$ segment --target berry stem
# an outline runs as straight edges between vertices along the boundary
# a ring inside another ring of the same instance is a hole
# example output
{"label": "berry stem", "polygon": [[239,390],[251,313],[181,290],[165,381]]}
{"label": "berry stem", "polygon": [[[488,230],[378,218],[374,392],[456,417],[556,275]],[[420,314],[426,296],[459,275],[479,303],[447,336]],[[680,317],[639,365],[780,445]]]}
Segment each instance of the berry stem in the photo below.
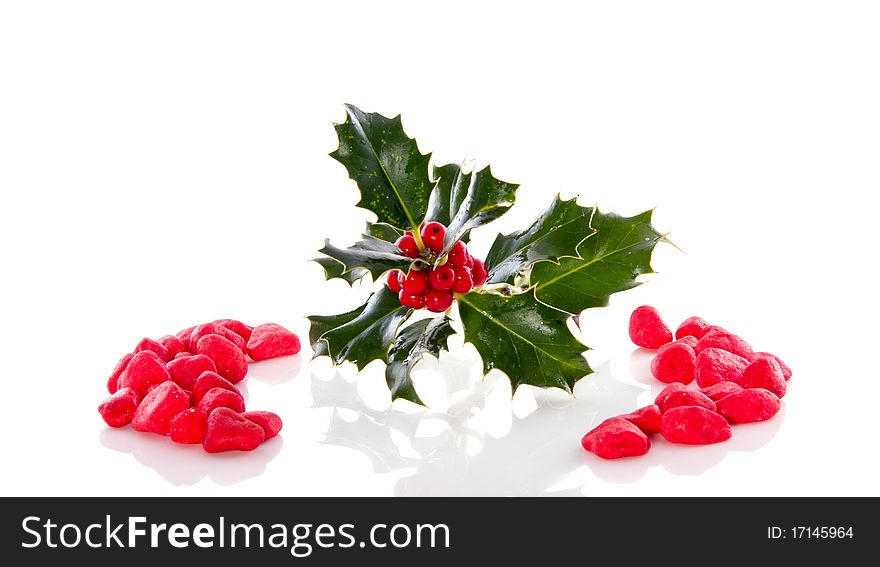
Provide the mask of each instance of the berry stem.
{"label": "berry stem", "polygon": [[420,227],[414,227],[412,230],[413,237],[415,241],[420,250],[423,250],[425,247],[424,243],[420,234]]}

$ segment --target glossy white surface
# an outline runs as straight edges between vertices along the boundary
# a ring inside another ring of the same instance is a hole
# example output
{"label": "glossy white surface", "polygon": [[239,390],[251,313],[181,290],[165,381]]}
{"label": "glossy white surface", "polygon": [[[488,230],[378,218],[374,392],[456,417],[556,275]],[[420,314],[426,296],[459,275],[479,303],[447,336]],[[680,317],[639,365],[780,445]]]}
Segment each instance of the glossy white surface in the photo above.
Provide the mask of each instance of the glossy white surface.
{"label": "glossy white surface", "polygon": [[[44,2],[0,4],[0,225],[3,467],[2,495],[450,495],[681,495],[826,494],[877,495],[877,397],[876,220],[880,146],[879,7],[872,3],[744,2],[726,5],[705,2],[540,4],[448,2],[430,9],[414,2],[335,2],[301,9],[296,3],[162,2]],[[516,206],[500,221],[475,233],[473,249],[485,254],[495,234],[527,226],[557,191],[628,215],[657,205],[655,224],[687,253],[661,246],[648,284],[614,297],[609,308],[586,312],[580,321],[596,374],[577,384],[576,397],[524,388],[511,398],[508,380],[496,372],[480,383],[475,351],[456,342],[441,362],[427,361],[418,372],[419,387],[431,409],[390,402],[379,364],[360,374],[301,356],[253,365],[246,386],[250,408],[277,411],[286,422],[282,435],[251,454],[208,455],[157,437],[105,428],[95,410],[115,361],[141,339],[221,317],[280,322],[306,337],[308,314],[342,312],[360,303],[370,287],[323,281],[319,266],[309,263],[326,236],[341,244],[355,240],[368,214],[353,207],[358,194],[341,166],[325,155],[336,147],[331,122],[343,120],[343,101],[388,114],[403,113],[406,130],[440,163],[475,157],[501,178],[522,183]],[[697,313],[784,357],[795,373],[781,414],[768,423],[736,427],[732,441],[709,447],[676,447],[657,440],[647,457],[607,463],[581,451],[578,439],[593,423],[649,402],[660,387],[647,373],[649,355],[630,346],[625,331],[631,309],[647,302],[660,308],[672,323]]]}

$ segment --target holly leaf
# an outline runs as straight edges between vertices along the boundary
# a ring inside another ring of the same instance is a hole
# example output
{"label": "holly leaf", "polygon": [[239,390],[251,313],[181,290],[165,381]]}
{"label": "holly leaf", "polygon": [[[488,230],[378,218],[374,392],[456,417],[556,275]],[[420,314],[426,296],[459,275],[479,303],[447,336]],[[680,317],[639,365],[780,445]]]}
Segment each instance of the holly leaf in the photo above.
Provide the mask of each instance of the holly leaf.
{"label": "holly leaf", "polygon": [[532,267],[529,280],[539,301],[571,314],[576,314],[588,308],[607,306],[610,294],[633,288],[641,284],[635,280],[639,275],[652,272],[650,261],[653,248],[665,237],[656,231],[651,224],[652,210],[632,217],[624,217],[611,213],[601,213],[597,208],[591,218],[591,226],[596,232],[580,244],[577,257],[567,257],[554,261],[539,261]]}
{"label": "holly leaf", "polygon": [[570,392],[577,380],[593,372],[582,353],[589,348],[577,341],[568,328],[567,321],[571,316],[537,301],[531,291],[507,296],[494,293],[469,293],[458,298],[460,316],[464,328],[465,340],[473,344],[481,355],[485,373],[494,368],[504,371],[510,379],[514,392],[521,383],[541,387],[558,387]]}
{"label": "holly leaf", "polygon": [[361,198],[357,205],[376,214],[379,222],[400,228],[417,228],[424,215],[432,188],[428,167],[430,154],[421,154],[414,139],[408,137],[402,127],[400,116],[388,118],[376,113],[366,113],[348,103],[345,107],[347,114],[346,122],[335,125],[340,147],[329,155],[345,166],[351,179],[355,180],[360,190]]}
{"label": "holly leaf", "polygon": [[406,271],[413,262],[413,259],[403,255],[397,246],[385,240],[364,234],[363,239],[349,248],[338,248],[325,239],[325,246],[318,251],[343,265],[342,275],[363,270],[369,271],[372,275],[374,280],[378,280],[382,274],[392,269],[399,269]]}
{"label": "holly leaf", "polygon": [[430,197],[425,220],[439,222],[448,227],[453,217],[459,209],[466,194],[470,176],[463,174],[461,166],[453,163],[441,166],[434,166],[433,171],[433,177],[436,181]]}
{"label": "holly leaf", "polygon": [[594,207],[583,207],[577,204],[575,199],[564,201],[557,195],[551,204],[528,229],[497,236],[486,258],[489,283],[513,283],[515,276],[524,269],[540,260],[557,259],[567,256],[578,256],[578,246],[596,231],[589,224]]}
{"label": "holly leaf", "polygon": [[357,267],[347,272],[344,264],[330,257],[320,257],[313,260],[324,268],[325,275],[325,279],[329,280],[335,278],[340,278],[346,281],[351,285],[360,280],[369,272],[365,269]]}
{"label": "holly leaf", "polygon": [[365,227],[364,234],[394,243],[399,237],[403,235],[403,231],[388,224],[384,223],[371,223],[367,222]]}
{"label": "holly leaf", "polygon": [[459,240],[467,242],[468,234],[471,230],[498,218],[506,212],[513,205],[518,185],[498,180],[492,175],[490,167],[471,173],[463,173],[459,166],[451,164],[435,168],[434,173],[438,179],[432,192],[426,218],[444,223],[447,227],[442,256]]}
{"label": "holly leaf", "polygon": [[385,375],[388,386],[391,392],[392,399],[403,398],[424,406],[416,392],[411,377],[411,373],[415,365],[428,353],[438,358],[441,349],[446,350],[448,346],[448,337],[455,333],[450,323],[450,319],[444,316],[431,319],[424,319],[402,329],[398,335],[389,353]]}
{"label": "holly leaf", "polygon": [[329,356],[329,343],[321,337],[326,333],[335,328],[351,321],[363,312],[365,308],[365,305],[345,313],[337,315],[324,316],[316,315],[308,317],[310,323],[309,338],[313,353],[313,359],[322,356]]}
{"label": "holly leaf", "polygon": [[315,356],[328,355],[336,365],[347,360],[355,363],[360,371],[370,362],[378,359],[385,360],[400,325],[411,313],[412,310],[401,305],[396,294],[390,291],[385,285],[380,290],[372,294],[364,305],[354,310],[336,316],[310,316],[310,339]]}

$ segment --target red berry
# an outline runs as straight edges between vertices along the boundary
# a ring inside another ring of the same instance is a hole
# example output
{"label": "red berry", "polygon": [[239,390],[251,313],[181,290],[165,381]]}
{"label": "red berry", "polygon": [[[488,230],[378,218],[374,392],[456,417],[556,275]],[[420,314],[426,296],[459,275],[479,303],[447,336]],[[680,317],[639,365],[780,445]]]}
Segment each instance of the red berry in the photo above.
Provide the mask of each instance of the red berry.
{"label": "red berry", "polygon": [[429,270],[429,284],[433,289],[442,291],[451,289],[454,286],[456,277],[456,271],[452,266],[446,265],[445,265]]}
{"label": "red berry", "polygon": [[211,371],[206,371],[199,376],[192,389],[191,396],[192,405],[198,405],[206,392],[216,388],[222,388],[234,392],[238,391],[233,384],[215,372]]}
{"label": "red berry", "polygon": [[635,425],[646,434],[659,433],[662,414],[658,405],[654,404],[639,409],[629,414],[619,416]]}
{"label": "red berry", "polygon": [[732,333],[720,329],[715,331],[707,332],[699,341],[695,350],[698,354],[703,350],[707,348],[719,348],[735,354],[748,360],[753,354],[752,346],[746,341],[740,337]]}
{"label": "red berry", "polygon": [[463,266],[455,268],[455,282],[453,286],[453,291],[457,293],[468,293],[473,287],[473,281],[471,272],[469,268]]}
{"label": "red berry", "polygon": [[472,256],[468,253],[467,255],[467,259],[464,265],[466,267],[472,269],[474,265],[475,261],[474,257]]}
{"label": "red berry", "polygon": [[267,411],[252,411],[250,412],[245,412],[241,414],[243,417],[261,426],[264,430],[266,439],[272,438],[278,434],[282,428],[282,420],[278,415]]}
{"label": "red berry", "polygon": [[207,422],[208,414],[196,408],[190,408],[178,414],[171,420],[169,432],[171,440],[176,443],[183,444],[201,444],[204,437]]}
{"label": "red berry", "polygon": [[239,321],[230,319],[221,319],[219,320],[213,322],[225,328],[226,328],[240,336],[244,341],[248,341],[254,328]]}
{"label": "red berry", "polygon": [[671,331],[663,321],[659,313],[655,308],[648,306],[642,306],[635,309],[631,316],[629,328],[629,332],[632,342],[638,346],[651,349],[657,349],[667,343],[672,342],[673,339]]}
{"label": "red berry", "polygon": [[698,406],[713,411],[717,410],[715,403],[700,391],[689,389],[681,383],[673,383],[663,389],[657,397],[655,402],[663,413],[675,407],[684,406]]}
{"label": "red berry", "polygon": [[204,439],[202,444],[205,451],[211,453],[215,453],[234,450],[249,451],[256,449],[265,439],[264,429],[259,425],[247,419],[229,408],[221,407],[212,412],[208,417]]}
{"label": "red berry", "polygon": [[449,308],[452,305],[453,297],[452,291],[448,290],[443,291],[431,288],[426,292],[425,299],[425,307],[432,312],[442,312]]}
{"label": "red berry", "polygon": [[686,336],[691,336],[699,340],[705,333],[709,325],[704,319],[695,316],[689,318],[682,322],[675,332],[675,338],[680,339]]}
{"label": "red berry", "polygon": [[424,307],[426,298],[424,294],[412,294],[408,293],[404,290],[401,290],[398,295],[400,303],[404,306],[415,309],[420,309]]}
{"label": "red berry", "polygon": [[301,349],[301,343],[298,336],[281,325],[268,323],[255,327],[247,344],[247,353],[253,361],[258,361],[285,356],[296,355]]}
{"label": "red berry", "polygon": [[780,400],[774,393],[761,388],[743,390],[729,395],[718,401],[718,412],[731,423],[747,423],[767,420],[774,416],[780,409]]}
{"label": "red berry", "polygon": [[693,350],[698,343],[698,339],[692,336],[688,335],[676,340],[675,342],[689,345]]}
{"label": "red berry", "polygon": [[133,352],[136,353],[147,350],[153,352],[158,355],[163,362],[168,362],[171,358],[166,347],[157,341],[147,338],[143,338],[137,345]]}
{"label": "red berry", "polygon": [[241,349],[223,336],[212,334],[201,337],[196,345],[197,352],[210,358],[214,363],[219,374],[234,384],[239,382],[246,376],[248,369],[247,359]]}
{"label": "red berry", "polygon": [[189,396],[175,382],[167,381],[155,387],[146,395],[133,416],[132,425],[136,431],[157,433],[161,435],[168,435],[172,418],[190,407]]}
{"label": "red berry", "polygon": [[743,387],[734,382],[728,381],[723,381],[706,388],[702,390],[707,397],[717,403],[721,399],[737,392],[743,391]]}
{"label": "red berry", "polygon": [[693,349],[685,343],[672,342],[664,345],[659,349],[651,364],[651,371],[654,377],[660,381],[666,383],[678,382],[687,384],[693,381],[696,356]]}
{"label": "red berry", "polygon": [[447,254],[447,263],[454,267],[461,267],[466,266],[469,256],[464,242],[458,241],[453,246]]}
{"label": "red berry", "polygon": [[420,258],[420,250],[413,236],[411,235],[405,235],[400,237],[395,241],[395,245],[403,252],[405,256],[412,258]]}
{"label": "red berry", "polygon": [[122,427],[130,423],[141,400],[140,394],[135,390],[131,388],[123,388],[118,390],[111,396],[105,400],[99,405],[98,410],[105,422],[111,427],[117,428]]}
{"label": "red berry", "polygon": [[484,262],[482,260],[474,258],[473,261],[473,266],[471,270],[473,281],[473,287],[480,287],[486,282],[488,275]]}
{"label": "red berry", "polygon": [[632,423],[622,418],[610,418],[589,432],[583,437],[581,442],[584,449],[604,459],[613,459],[632,456],[639,456],[645,454],[650,447],[650,442],[644,432]]}
{"label": "red berry", "polygon": [[402,291],[408,294],[422,294],[429,288],[429,279],[428,270],[421,270],[417,271],[411,269],[404,278],[401,285]]}
{"label": "red berry", "polygon": [[722,416],[715,412],[702,407],[694,406],[683,406],[673,408],[663,414],[661,421],[661,434],[667,441],[674,443],[696,445],[717,443],[729,439],[732,434],[729,424]]}
{"label": "red berry", "polygon": [[198,409],[209,415],[218,407],[227,407],[239,413],[245,411],[245,403],[241,394],[237,391],[231,391],[221,387],[217,387],[205,392],[198,404]]}
{"label": "red berry", "polygon": [[388,272],[386,279],[386,284],[391,291],[398,294],[401,289],[401,284],[400,279],[403,273],[399,270],[395,269]]}
{"label": "red berry", "polygon": [[216,372],[216,366],[211,358],[202,354],[196,355],[186,355],[169,362],[166,366],[172,380],[186,390],[192,390],[197,380],[201,374],[207,371]]}
{"label": "red berry", "polygon": [[137,390],[140,395],[146,395],[150,387],[170,380],[170,375],[161,359],[152,351],[147,350],[135,353],[125,370],[118,379],[118,389],[129,387]]}
{"label": "red berry", "polygon": [[760,357],[769,357],[775,360],[779,365],[782,371],[784,378],[787,381],[791,379],[792,373],[790,367],[786,364],[777,356],[770,353],[764,352],[755,352],[749,359],[750,363]]}
{"label": "red berry", "polygon": [[424,223],[419,231],[424,245],[436,253],[442,252],[444,245],[444,241],[446,230],[445,226],[441,223],[431,221],[433,222]]}
{"label": "red berry", "polygon": [[114,394],[118,389],[118,381],[120,377],[126,369],[134,354],[130,353],[122,357],[118,362],[107,382],[107,389],[110,394]]}
{"label": "red berry", "polygon": [[743,373],[740,381],[740,385],[747,389],[754,388],[762,388],[768,390],[780,398],[785,395],[787,388],[780,365],[773,359],[768,357],[760,357],[746,367]]}
{"label": "red berry", "polygon": [[716,348],[706,348],[697,355],[695,371],[696,381],[700,388],[706,388],[715,384],[726,381],[740,383],[742,374],[749,363],[746,359],[722,349]]}

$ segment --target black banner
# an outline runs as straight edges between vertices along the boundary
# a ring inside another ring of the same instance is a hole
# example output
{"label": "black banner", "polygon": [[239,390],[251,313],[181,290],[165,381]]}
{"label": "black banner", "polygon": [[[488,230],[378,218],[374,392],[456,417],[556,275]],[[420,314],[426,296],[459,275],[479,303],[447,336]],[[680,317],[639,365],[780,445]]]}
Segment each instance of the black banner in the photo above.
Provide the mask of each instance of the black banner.
{"label": "black banner", "polygon": [[770,558],[838,561],[880,548],[875,499],[715,498],[549,499],[448,498],[444,499],[140,498],[3,498],[2,556],[6,565],[53,564],[62,561],[83,561],[90,565],[154,565],[156,561],[215,560],[253,559],[263,565],[316,564],[338,565],[339,561],[364,559],[437,565],[476,557],[516,564],[554,561],[649,558],[687,564],[711,561],[706,549],[729,561],[739,559],[761,565]]}

